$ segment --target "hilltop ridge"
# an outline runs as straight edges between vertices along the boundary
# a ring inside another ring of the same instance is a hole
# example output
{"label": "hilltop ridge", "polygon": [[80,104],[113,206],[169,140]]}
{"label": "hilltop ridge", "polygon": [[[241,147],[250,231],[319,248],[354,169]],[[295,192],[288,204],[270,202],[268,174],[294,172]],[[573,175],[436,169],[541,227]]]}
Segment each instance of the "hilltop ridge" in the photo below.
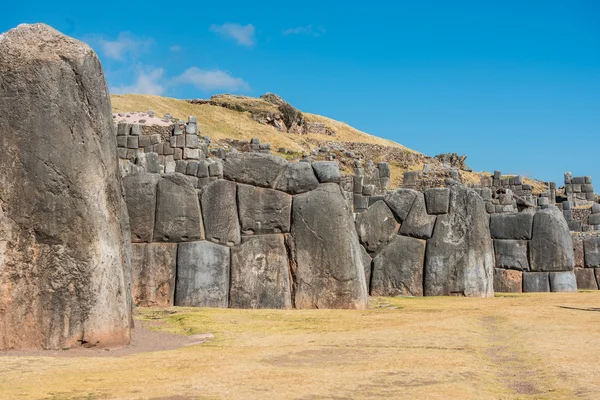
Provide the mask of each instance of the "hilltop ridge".
{"label": "hilltop ridge", "polygon": [[[196,116],[199,129],[203,135],[209,136],[214,142],[223,144],[257,138],[263,143],[270,143],[274,152],[284,148],[286,153],[292,153],[296,155],[309,154],[323,148],[332,148],[341,150],[342,155],[347,150],[375,162],[384,161],[390,164],[392,187],[401,186],[404,171],[422,171],[425,165],[429,165],[429,169],[444,174],[448,166],[448,157],[431,157],[394,141],[378,137],[357,129],[345,123],[327,117],[298,110],[276,94],[267,93],[257,98],[230,94],[217,94],[208,99],[183,100],[152,95],[124,94],[111,94],[113,114],[152,110],[158,116],[169,115],[178,120],[187,120],[187,116]],[[452,158],[460,161],[456,165],[452,163],[451,167],[459,167],[459,173],[464,183],[479,183],[482,174],[489,176],[492,174],[472,172],[464,165],[464,156]],[[537,193],[546,190],[545,183],[526,178],[526,182],[532,185]],[[351,170],[350,162],[346,167]],[[343,163],[345,159],[337,159]]]}

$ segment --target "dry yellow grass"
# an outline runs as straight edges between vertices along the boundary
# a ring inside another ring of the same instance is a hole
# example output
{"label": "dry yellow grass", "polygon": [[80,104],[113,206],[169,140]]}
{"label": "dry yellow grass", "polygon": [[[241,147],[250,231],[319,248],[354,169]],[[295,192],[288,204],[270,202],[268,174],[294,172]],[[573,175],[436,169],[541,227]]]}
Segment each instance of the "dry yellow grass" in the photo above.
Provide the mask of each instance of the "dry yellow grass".
{"label": "dry yellow grass", "polygon": [[[261,142],[270,143],[275,151],[280,147],[295,151],[309,150],[311,146],[306,139],[329,140],[327,136],[313,134],[309,135],[301,135],[279,132],[275,128],[257,123],[252,119],[249,112],[240,112],[207,104],[202,105],[192,104],[184,100],[148,95],[128,95],[111,95],[112,106],[113,112],[127,112],[152,110],[160,116],[169,113],[175,117],[186,120],[188,116],[196,116],[202,134],[210,137],[214,140],[227,139],[248,140],[254,137],[259,138]],[[405,147],[392,141],[376,137],[357,130],[344,123],[311,114],[305,114],[307,121],[323,122],[336,130],[337,136],[331,139],[338,141],[349,141],[394,146],[405,149]],[[247,101],[256,102],[255,107],[262,108],[261,104],[265,103],[263,107],[268,107],[269,103],[259,99],[241,98],[230,96],[226,98],[233,103],[248,106]]]}
{"label": "dry yellow grass", "polygon": [[161,352],[140,354],[117,358],[0,357],[0,397],[7,399],[134,399],[163,398],[192,399],[567,399],[597,399],[600,388],[597,372],[600,349],[597,342],[600,335],[600,291],[569,294],[537,294],[507,295],[489,299],[447,298],[377,298],[372,300],[372,308],[364,311],[320,310],[236,310],[171,308],[174,314],[154,309],[140,309],[138,318],[152,318],[164,324],[162,329],[187,334],[212,331],[216,339],[202,345]]}

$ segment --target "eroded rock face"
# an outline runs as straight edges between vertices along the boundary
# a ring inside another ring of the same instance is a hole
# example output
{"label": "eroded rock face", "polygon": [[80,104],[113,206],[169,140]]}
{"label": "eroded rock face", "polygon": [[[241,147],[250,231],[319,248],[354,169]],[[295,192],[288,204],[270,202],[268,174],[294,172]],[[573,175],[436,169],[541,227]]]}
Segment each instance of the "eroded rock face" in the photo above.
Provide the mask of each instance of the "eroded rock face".
{"label": "eroded rock face", "polygon": [[291,295],[290,272],[288,268],[288,258],[283,235],[271,234],[273,235],[257,235],[249,238],[240,246],[231,250],[231,272],[230,307],[248,309],[270,308],[277,309],[287,309],[292,307]]}
{"label": "eroded rock face", "polygon": [[295,196],[292,207],[293,213],[291,235],[293,242],[293,256],[295,267],[295,308],[349,308],[364,309],[367,305],[367,295],[363,259],[361,254],[359,241],[350,212],[347,207],[340,188],[337,184],[323,184],[313,191]]}
{"label": "eroded rock face", "polygon": [[399,227],[391,211],[383,201],[379,201],[365,211],[359,214],[356,219],[356,227],[360,240],[368,251],[372,253],[377,251],[379,248],[384,246],[390,239],[394,237]]}
{"label": "eroded rock face", "polygon": [[373,260],[373,272],[371,280],[371,295],[376,296],[423,296],[423,268],[425,256],[426,241],[414,238],[397,235],[393,239]]}
{"label": "eroded rock face", "polygon": [[533,223],[533,234],[530,243],[530,265],[531,271],[572,271],[574,267],[574,255],[572,238],[566,221],[561,211],[554,207],[551,207],[537,211],[535,215]]}
{"label": "eroded rock face", "polygon": [[127,207],[129,217],[132,241],[137,243],[140,242],[152,242],[153,236],[158,182],[160,179],[160,174],[144,173],[127,175],[123,180]]}
{"label": "eroded rock face", "polygon": [[204,187],[200,196],[206,239],[221,244],[232,246],[240,243],[240,227],[237,209],[236,197],[237,195],[237,183],[223,180],[217,180]]}
{"label": "eroded rock face", "polygon": [[493,297],[493,276],[494,260],[493,247],[488,225],[488,218],[482,198],[472,190],[460,185],[453,185],[450,190],[450,205],[448,214],[437,216],[436,228],[432,238],[428,240],[427,245],[424,278],[424,294],[428,296],[433,295],[449,295],[454,294],[477,297]]}
{"label": "eroded rock face", "polygon": [[436,216],[427,214],[425,199],[423,193],[418,192],[412,205],[410,211],[400,227],[399,233],[403,235],[423,239],[428,239],[432,236],[436,221]]}
{"label": "eroded rock face", "polygon": [[494,271],[494,291],[500,293],[522,293],[522,271],[509,270],[505,269],[495,268]]}
{"label": "eroded rock face", "polygon": [[276,190],[256,187],[248,185],[238,184],[238,205],[241,228],[245,234],[250,234],[287,233],[290,229],[290,221],[292,200],[292,196]]}
{"label": "eroded rock face", "polygon": [[132,275],[132,284],[133,300],[135,304],[139,306],[160,307],[174,306],[175,277],[176,271],[177,243],[134,243],[132,246],[133,250]]}
{"label": "eroded rock face", "polygon": [[576,277],[577,287],[578,289],[589,290],[598,290],[598,285],[593,268],[575,268],[574,271]]}
{"label": "eroded rock face", "polygon": [[524,240],[512,240],[494,239],[494,247],[496,264],[496,268],[515,269],[513,270],[528,271],[529,269],[528,252],[528,242]]}
{"label": "eroded rock face", "polygon": [[242,183],[263,187],[272,187],[280,174],[288,164],[286,160],[280,157],[268,154],[258,153],[229,153],[226,158],[223,164],[223,174],[226,179]]}
{"label": "eroded rock face", "polygon": [[385,195],[384,200],[386,203],[399,219],[402,223],[406,219],[417,196],[419,192],[411,189],[407,189],[401,188],[392,193]]}
{"label": "eroded rock face", "polygon": [[122,345],[130,341],[130,311],[126,278],[128,251],[124,239],[129,233],[123,231],[121,182],[116,157],[116,142],[108,90],[100,63],[96,55],[87,45],[70,38],[43,24],[20,26],[0,36],[0,171],[0,335],[0,349],[36,347],[56,349],[81,345],[83,341],[99,346]]}
{"label": "eroded rock face", "polygon": [[195,241],[197,242],[180,243],[178,247],[177,262],[177,273],[175,300],[175,305],[190,307],[205,307],[228,308],[228,302],[230,265],[230,248],[206,241]]}
{"label": "eroded rock face", "polygon": [[310,163],[302,162],[294,162],[288,164],[281,173],[274,184],[274,189],[286,192],[290,194],[298,194],[310,191],[316,188],[319,184],[312,167]]}
{"label": "eroded rock face", "polygon": [[179,242],[200,240],[204,239],[204,232],[199,200],[194,187],[190,183],[186,176],[179,173],[171,173],[163,175],[158,184],[156,215],[154,233],[153,237],[155,242]]}

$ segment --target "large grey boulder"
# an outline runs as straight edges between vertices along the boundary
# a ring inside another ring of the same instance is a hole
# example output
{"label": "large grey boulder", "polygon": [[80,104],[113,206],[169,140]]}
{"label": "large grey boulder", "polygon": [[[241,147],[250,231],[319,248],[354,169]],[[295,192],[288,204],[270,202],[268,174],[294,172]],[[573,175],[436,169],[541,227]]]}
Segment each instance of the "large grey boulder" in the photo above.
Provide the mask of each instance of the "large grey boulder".
{"label": "large grey boulder", "polygon": [[317,178],[320,183],[339,183],[341,179],[341,176],[338,163],[335,161],[320,161],[311,163],[314,170]]}
{"label": "large grey boulder", "polygon": [[567,224],[561,211],[554,207],[540,210],[535,214],[533,225],[532,239],[530,242],[530,267],[531,271],[572,271],[574,267],[574,258],[572,238]]}
{"label": "large grey boulder", "polygon": [[302,162],[293,162],[286,166],[278,177],[273,187],[275,189],[294,195],[314,190],[319,184],[312,167],[310,163]]}
{"label": "large grey boulder", "polygon": [[168,307],[174,305],[175,278],[176,270],[177,243],[134,243],[132,246],[133,251],[132,264],[132,292],[134,303],[139,306],[156,307]]}
{"label": "large grey boulder", "polygon": [[131,233],[132,242],[152,242],[153,236],[155,217],[157,190],[157,186],[161,175],[150,173],[131,174],[123,178],[123,182]]}
{"label": "large grey boulder", "polygon": [[598,285],[593,268],[575,268],[574,271],[576,277],[577,287],[578,289],[589,290],[598,290]]}
{"label": "large grey boulder", "polygon": [[600,267],[600,237],[593,236],[593,237],[584,238],[583,243],[585,264],[586,267]]}
{"label": "large grey boulder", "polygon": [[239,216],[242,231],[247,234],[282,233],[286,233],[290,231],[290,223],[292,200],[292,196],[276,190],[256,187],[248,185],[238,184],[238,192],[237,190]]}
{"label": "large grey boulder", "polygon": [[153,240],[157,242],[179,242],[200,240],[204,239],[204,232],[198,197],[194,188],[189,181],[186,176],[179,173],[171,173],[169,174],[164,174],[158,184],[155,226]]}
{"label": "large grey boulder", "polygon": [[386,244],[395,236],[400,225],[396,221],[391,211],[383,201],[379,201],[365,211],[359,214],[356,218],[356,228],[360,241],[369,252],[373,253]]}
{"label": "large grey boulder", "polygon": [[43,24],[20,26],[0,35],[0,332],[0,349],[25,348],[59,349],[78,346],[85,342],[98,346],[129,344],[131,318],[129,296],[126,279],[128,243],[123,239],[130,234],[122,230],[122,183],[118,169],[116,136],[111,113],[110,99],[100,61],[91,48]]}
{"label": "large grey boulder", "polygon": [[550,292],[577,292],[577,282],[575,274],[573,271],[563,271],[561,272],[549,272]]}
{"label": "large grey boulder", "polygon": [[550,292],[550,284],[549,279],[548,272],[523,272],[523,292]]}
{"label": "large grey boulder", "polygon": [[510,240],[494,239],[494,247],[496,264],[495,265],[497,268],[512,269],[523,271],[529,271],[528,250],[528,241],[524,240]]}
{"label": "large grey boulder", "polygon": [[491,214],[490,219],[490,233],[493,239],[498,239],[527,240],[531,239],[533,226],[534,213],[529,211],[525,211],[518,213],[507,213]]}
{"label": "large grey boulder", "polygon": [[427,242],[426,257],[424,273],[424,294],[428,296],[433,295],[447,295],[454,294],[477,297],[493,297],[493,275],[494,261],[493,246],[488,227],[488,217],[483,200],[476,192],[461,185],[455,185],[450,188],[450,205],[448,214],[438,216],[435,231],[432,238]]}
{"label": "large grey boulder", "polygon": [[400,234],[417,238],[426,239],[431,238],[436,221],[436,215],[429,215],[427,212],[425,200],[423,193],[418,192],[406,219],[403,221],[399,231]]}
{"label": "large grey boulder", "polygon": [[231,250],[231,271],[230,308],[255,309],[262,308],[287,309],[292,307],[291,295],[290,272],[288,266],[288,257],[283,235],[272,234],[274,235],[261,235],[248,238],[242,245]]}
{"label": "large grey boulder", "polygon": [[390,193],[385,195],[384,198],[385,202],[398,218],[402,222],[406,219],[419,192],[415,190],[402,188]]}
{"label": "large grey boulder", "polygon": [[426,241],[404,236],[396,235],[392,241],[379,252],[373,259],[373,271],[371,279],[371,296],[423,296],[423,270],[425,257]]}
{"label": "large grey boulder", "polygon": [[218,179],[203,188],[200,196],[203,219],[205,230],[206,239],[221,244],[232,246],[240,243],[240,227],[238,215],[236,198],[237,194],[237,183]]}
{"label": "large grey boulder", "polygon": [[449,208],[449,188],[430,188],[425,191],[425,196],[427,212],[429,214],[444,214],[448,212]]}
{"label": "large grey boulder", "polygon": [[223,175],[225,179],[262,187],[272,187],[280,174],[288,164],[286,160],[280,157],[269,154],[259,153],[228,153],[226,158],[223,163]]}
{"label": "large grey boulder", "polygon": [[295,276],[295,308],[352,308],[363,309],[367,307],[367,294],[363,262],[359,242],[350,211],[347,207],[339,185],[335,184],[323,184],[313,191],[295,196],[293,204],[293,221],[291,230],[293,267]]}
{"label": "large grey boulder", "polygon": [[494,271],[494,292],[501,293],[522,293],[522,272],[520,271],[495,268]]}
{"label": "large grey boulder", "polygon": [[177,275],[175,301],[175,306],[200,307],[207,307],[228,308],[228,302],[230,265],[230,248],[207,241],[198,241],[178,244],[177,263]]}

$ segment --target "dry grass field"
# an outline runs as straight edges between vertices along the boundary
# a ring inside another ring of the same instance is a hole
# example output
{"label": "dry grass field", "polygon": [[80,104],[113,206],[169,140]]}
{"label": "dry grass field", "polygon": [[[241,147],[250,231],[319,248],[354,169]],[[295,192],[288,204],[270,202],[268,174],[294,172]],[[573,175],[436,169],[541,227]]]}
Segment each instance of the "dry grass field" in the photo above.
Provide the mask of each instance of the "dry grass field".
{"label": "dry grass field", "polygon": [[[252,119],[249,112],[241,112],[207,104],[192,104],[184,100],[156,96],[127,94],[125,95],[111,95],[111,99],[113,112],[128,112],[153,110],[159,116],[169,113],[178,118],[186,120],[188,116],[196,116],[202,135],[208,136],[214,140],[227,139],[248,140],[254,137],[259,138],[261,142],[270,143],[275,151],[280,147],[296,151],[308,150],[311,146],[306,139],[329,140],[330,137],[314,134],[302,135],[280,132],[270,126],[260,124]],[[310,122],[321,122],[334,129],[337,133],[333,140],[376,144],[396,147],[409,150],[405,147],[392,141],[371,135],[353,128],[347,124],[317,115],[305,113],[305,118]],[[259,99],[252,99],[257,103],[266,103],[264,108],[273,107],[268,103]]]}
{"label": "dry grass field", "polygon": [[207,309],[139,309],[137,319],[150,321],[156,329],[185,334],[212,332],[216,338],[204,344],[167,351],[134,354],[121,357],[72,357],[0,356],[0,397],[4,399],[370,399],[598,399],[600,395],[598,368],[600,364],[600,292],[582,292],[573,294],[537,294],[503,295],[490,299],[456,298],[374,298],[368,311],[322,310],[251,310]]}

